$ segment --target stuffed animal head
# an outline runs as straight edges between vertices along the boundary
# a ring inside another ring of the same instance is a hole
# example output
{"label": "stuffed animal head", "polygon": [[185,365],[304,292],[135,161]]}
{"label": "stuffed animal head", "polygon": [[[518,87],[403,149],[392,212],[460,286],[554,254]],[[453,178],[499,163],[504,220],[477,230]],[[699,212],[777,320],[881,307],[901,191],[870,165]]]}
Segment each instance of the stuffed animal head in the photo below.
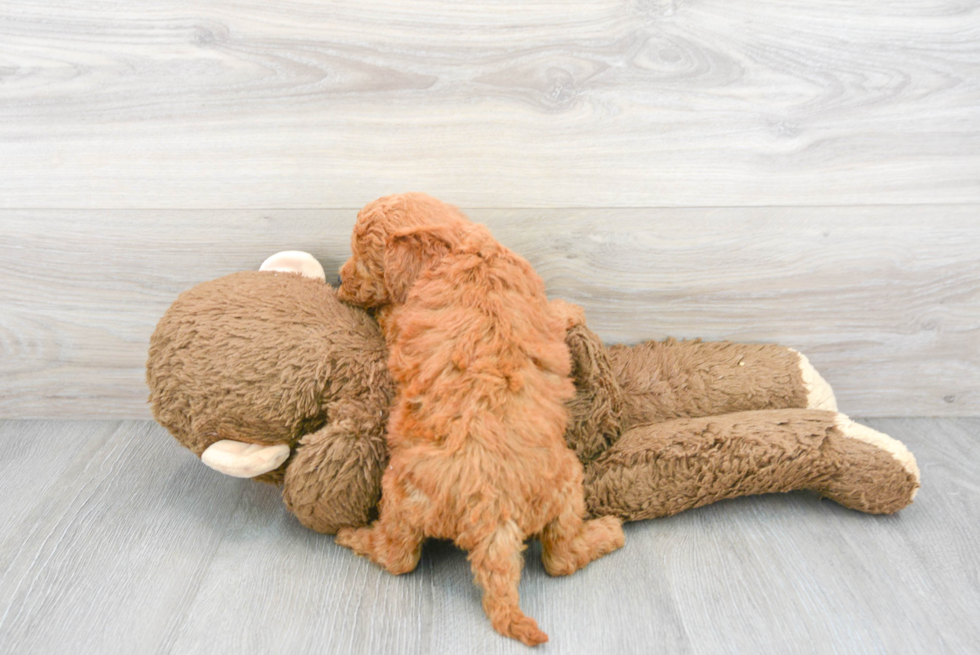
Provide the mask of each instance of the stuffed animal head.
{"label": "stuffed animal head", "polygon": [[321,401],[340,381],[322,369],[324,360],[329,361],[335,333],[343,334],[344,346],[355,352],[371,342],[373,324],[364,318],[359,328],[357,312],[337,301],[335,291],[325,283],[323,267],[310,254],[292,251],[275,254],[264,262],[259,272],[241,272],[206,282],[181,294],[160,321],[151,339],[147,373],[151,407],[156,419],[208,466],[228,475],[277,482],[298,438],[316,428],[324,419]]}

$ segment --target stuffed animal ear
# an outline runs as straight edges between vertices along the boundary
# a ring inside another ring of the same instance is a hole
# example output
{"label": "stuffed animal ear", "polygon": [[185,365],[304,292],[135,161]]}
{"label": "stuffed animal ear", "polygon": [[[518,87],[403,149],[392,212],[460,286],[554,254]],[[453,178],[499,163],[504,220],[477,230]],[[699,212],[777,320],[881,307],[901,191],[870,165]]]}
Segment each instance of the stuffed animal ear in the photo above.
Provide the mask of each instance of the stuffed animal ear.
{"label": "stuffed animal ear", "polygon": [[390,301],[394,303],[403,303],[407,297],[408,293],[422,272],[436,263],[449,252],[452,246],[451,230],[444,226],[424,226],[403,229],[395,232],[387,238],[384,255],[384,281]]}
{"label": "stuffed animal ear", "polygon": [[323,267],[311,254],[301,251],[282,251],[271,256],[262,263],[259,271],[277,271],[298,273],[305,277],[327,281]]}

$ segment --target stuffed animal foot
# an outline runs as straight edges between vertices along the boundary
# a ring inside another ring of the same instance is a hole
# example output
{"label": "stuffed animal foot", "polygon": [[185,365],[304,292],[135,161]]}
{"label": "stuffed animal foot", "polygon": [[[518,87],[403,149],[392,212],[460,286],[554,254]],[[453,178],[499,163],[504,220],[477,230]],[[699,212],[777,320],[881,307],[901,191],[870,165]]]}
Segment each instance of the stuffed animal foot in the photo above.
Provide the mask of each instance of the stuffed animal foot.
{"label": "stuffed animal foot", "polygon": [[867,513],[880,514],[891,514],[907,506],[915,497],[920,486],[920,473],[913,455],[902,443],[869,427],[858,424],[842,414],[836,414],[834,421],[838,433],[828,435],[833,444],[842,454],[846,465],[840,467],[838,473],[812,488],[820,494],[846,507]]}
{"label": "stuffed animal foot", "polygon": [[788,350],[799,355],[799,367],[802,385],[806,393],[806,408],[827,410],[836,412],[838,408],[835,396],[831,387],[811,364],[806,356],[790,347]]}
{"label": "stuffed animal foot", "polygon": [[[553,525],[547,527],[542,534],[542,543],[543,547],[542,562],[548,574],[554,576],[570,575],[595,559],[621,548],[625,541],[620,518],[613,516],[605,516],[600,518],[586,521],[580,521],[577,533],[561,534],[561,527]],[[563,519],[558,519],[554,523],[560,523]]]}
{"label": "stuffed animal foot", "polygon": [[381,520],[366,528],[344,528],[337,532],[336,543],[349,548],[359,555],[364,556],[394,575],[400,575],[413,571],[417,566],[421,553],[421,538],[415,535],[394,535]]}
{"label": "stuffed animal foot", "polygon": [[919,486],[919,472],[912,454],[898,441],[857,423],[836,412],[802,409],[749,411],[703,418],[681,419],[633,428],[599,458],[586,467],[585,489],[589,512],[594,516],[615,515],[627,520],[663,517],[728,498],[765,493],[810,489],[855,510],[872,513],[892,513],[911,503]]}

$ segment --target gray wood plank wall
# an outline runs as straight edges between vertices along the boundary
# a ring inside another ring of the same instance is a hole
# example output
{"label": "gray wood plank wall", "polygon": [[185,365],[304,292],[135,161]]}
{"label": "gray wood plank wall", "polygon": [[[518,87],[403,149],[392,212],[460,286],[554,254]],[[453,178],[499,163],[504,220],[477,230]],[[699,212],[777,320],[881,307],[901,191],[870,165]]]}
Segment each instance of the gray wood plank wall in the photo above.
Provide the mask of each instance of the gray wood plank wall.
{"label": "gray wood plank wall", "polygon": [[538,267],[553,294],[585,305],[591,324],[610,341],[679,336],[782,342],[805,351],[837,390],[842,410],[858,415],[972,415],[980,410],[980,7],[975,3],[910,0],[904,3],[663,1],[449,3],[240,1],[140,3],[130,0],[70,4],[14,0],[0,10],[0,417],[146,418],[141,367],[153,323],[182,289],[209,278],[258,265],[267,254],[289,247],[310,250],[331,270],[344,260],[354,209],[385,193],[422,189],[460,205]]}
{"label": "gray wood plank wall", "polygon": [[3,42],[0,201],[4,207],[290,207],[356,207],[383,193],[420,187],[472,207],[792,205],[979,202],[980,198],[979,23],[976,3],[956,0],[855,3],[848,0],[744,1],[622,0],[482,3],[246,0],[71,3],[6,1],[0,33]]}

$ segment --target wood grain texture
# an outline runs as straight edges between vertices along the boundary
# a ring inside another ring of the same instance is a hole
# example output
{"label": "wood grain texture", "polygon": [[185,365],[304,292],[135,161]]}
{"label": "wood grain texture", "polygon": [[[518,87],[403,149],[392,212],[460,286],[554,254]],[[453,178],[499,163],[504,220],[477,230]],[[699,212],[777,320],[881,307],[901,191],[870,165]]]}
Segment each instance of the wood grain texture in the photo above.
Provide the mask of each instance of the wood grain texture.
{"label": "wood grain texture", "polygon": [[[18,475],[3,477],[3,522],[0,531],[0,641],[0,651],[32,653],[70,652],[85,653],[145,653],[164,645],[183,618],[187,597],[194,595],[243,490],[220,479],[195,474],[200,463],[167,440],[168,435],[152,423],[27,423],[4,424],[2,433],[4,458],[31,439],[43,445],[29,462],[22,458],[10,466]],[[77,452],[68,465],[51,479],[51,459],[58,460],[60,450]],[[31,494],[34,506],[21,519],[13,493]],[[13,520],[6,520],[9,511],[15,512]]]}
{"label": "wood grain texture", "polygon": [[[528,653],[524,646],[496,635],[483,615],[464,554],[445,542],[429,542],[417,571],[397,578],[302,527],[285,512],[276,488],[219,476],[179,447],[161,427],[145,422],[0,421],[0,544],[0,653],[217,653],[320,652],[337,654],[434,653]],[[980,577],[980,419],[880,419],[868,423],[905,442],[917,456],[924,483],[914,504],[893,517],[862,515],[802,492],[728,500],[669,518],[627,525],[626,547],[568,578],[553,579],[542,570],[539,545],[530,546],[521,585],[522,605],[550,633],[549,653],[802,653],[969,653],[979,644]],[[51,455],[17,456],[29,443],[43,443]]]}
{"label": "wood grain texture", "polygon": [[[590,325],[610,343],[666,337],[782,343],[805,352],[836,390],[842,411],[856,415],[970,415],[980,411],[980,206],[921,207],[559,210],[473,210],[473,218],[489,225],[500,240],[529,259],[546,281],[550,294],[584,305]],[[180,292],[199,282],[240,270],[255,269],[268,254],[288,248],[313,252],[332,275],[347,256],[354,211],[10,211],[0,211],[0,417],[146,418],[144,366],[150,333],[158,319]]]}
{"label": "wood grain texture", "polygon": [[746,1],[623,0],[489,3],[289,0],[52,3],[42,0],[5,2],[0,29],[0,206],[8,208],[354,208],[382,194],[418,188],[470,207],[834,205],[980,202],[980,7],[955,0],[860,4],[842,0]]}

